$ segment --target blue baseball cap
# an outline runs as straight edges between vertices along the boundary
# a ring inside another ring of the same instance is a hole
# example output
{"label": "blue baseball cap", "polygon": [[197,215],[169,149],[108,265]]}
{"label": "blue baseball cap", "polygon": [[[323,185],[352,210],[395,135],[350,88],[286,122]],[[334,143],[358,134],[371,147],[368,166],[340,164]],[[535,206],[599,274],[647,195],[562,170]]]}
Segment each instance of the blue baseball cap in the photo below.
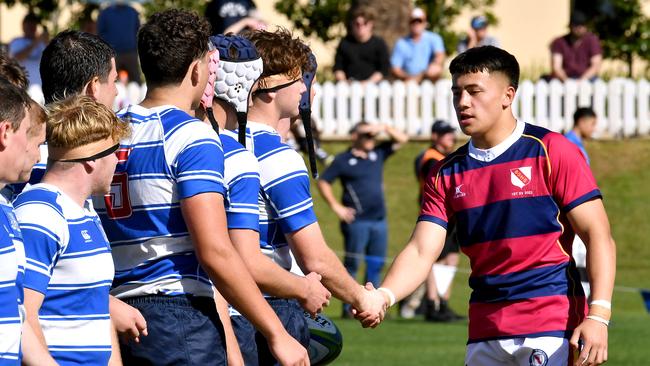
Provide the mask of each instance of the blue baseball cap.
{"label": "blue baseball cap", "polygon": [[481,15],[480,16],[476,16],[472,18],[471,23],[471,27],[474,29],[481,29],[487,27],[488,23],[488,21],[486,17]]}

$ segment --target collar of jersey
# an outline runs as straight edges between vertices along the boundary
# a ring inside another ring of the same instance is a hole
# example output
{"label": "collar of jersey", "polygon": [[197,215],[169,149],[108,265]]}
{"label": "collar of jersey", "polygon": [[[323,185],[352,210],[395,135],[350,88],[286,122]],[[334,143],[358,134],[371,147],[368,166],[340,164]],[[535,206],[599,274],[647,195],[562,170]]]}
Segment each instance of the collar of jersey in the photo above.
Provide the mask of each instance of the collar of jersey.
{"label": "collar of jersey", "polygon": [[476,148],[471,140],[469,144],[469,153],[470,157],[483,162],[488,162],[492,161],[498,157],[502,154],[516,142],[522,135],[525,127],[525,123],[521,121],[517,120],[517,124],[516,127],[511,135],[507,137],[504,141],[493,147],[489,149],[482,149]]}
{"label": "collar of jersey", "polygon": [[246,127],[249,128],[251,132],[258,131],[262,130],[270,132],[278,134],[277,133],[277,131],[270,126],[266,124],[248,120]]}

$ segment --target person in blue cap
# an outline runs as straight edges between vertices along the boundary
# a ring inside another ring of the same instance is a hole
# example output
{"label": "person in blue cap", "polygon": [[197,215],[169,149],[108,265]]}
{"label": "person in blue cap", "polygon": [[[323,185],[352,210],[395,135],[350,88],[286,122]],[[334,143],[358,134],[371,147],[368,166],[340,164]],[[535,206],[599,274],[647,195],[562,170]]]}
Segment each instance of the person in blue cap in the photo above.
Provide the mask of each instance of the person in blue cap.
{"label": "person in blue cap", "polygon": [[487,17],[480,15],[472,18],[470,23],[471,27],[467,33],[466,37],[460,41],[457,47],[457,52],[460,53],[474,47],[491,45],[490,46],[500,47],[500,43],[495,37],[488,35],[487,28],[489,24]]}

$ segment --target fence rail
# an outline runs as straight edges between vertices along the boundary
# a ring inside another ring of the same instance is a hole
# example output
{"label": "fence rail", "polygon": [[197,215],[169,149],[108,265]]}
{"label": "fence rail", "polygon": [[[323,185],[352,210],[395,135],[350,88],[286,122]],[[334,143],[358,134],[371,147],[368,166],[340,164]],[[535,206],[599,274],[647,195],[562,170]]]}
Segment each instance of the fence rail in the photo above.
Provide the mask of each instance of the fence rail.
{"label": "fence rail", "polygon": [[[406,132],[412,137],[427,137],[434,119],[444,119],[458,127],[458,122],[452,105],[451,80],[446,79],[433,83],[426,81],[421,84],[385,81],[377,84],[346,83],[346,82],[315,84],[315,96],[313,106],[313,116],[322,133],[323,138],[337,138],[346,137],[351,126],[361,120],[387,123]],[[572,116],[577,107],[592,106],[599,117],[594,137],[620,137],[650,135],[650,83],[646,80],[634,80],[618,78],[607,81],[584,82],[568,81],[563,83],[557,80],[532,82],[528,80],[521,82],[513,106],[513,112],[521,120],[539,125],[555,131],[566,131],[573,126]],[[132,83],[126,86],[118,84],[118,97],[115,104],[116,110],[129,103],[138,103],[144,96],[147,87]],[[37,86],[29,91],[38,100],[42,100],[42,93]]]}

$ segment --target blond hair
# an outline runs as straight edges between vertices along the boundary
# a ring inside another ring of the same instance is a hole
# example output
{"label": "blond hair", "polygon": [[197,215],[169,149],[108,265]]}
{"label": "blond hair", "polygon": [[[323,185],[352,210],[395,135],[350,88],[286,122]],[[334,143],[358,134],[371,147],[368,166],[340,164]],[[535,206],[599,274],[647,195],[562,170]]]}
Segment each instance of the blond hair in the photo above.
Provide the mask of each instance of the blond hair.
{"label": "blond hair", "polygon": [[48,105],[48,113],[46,125],[46,132],[48,145],[61,148],[74,148],[110,138],[117,142],[130,134],[130,128],[128,124],[120,119],[106,106],[85,95],[77,95]]}

